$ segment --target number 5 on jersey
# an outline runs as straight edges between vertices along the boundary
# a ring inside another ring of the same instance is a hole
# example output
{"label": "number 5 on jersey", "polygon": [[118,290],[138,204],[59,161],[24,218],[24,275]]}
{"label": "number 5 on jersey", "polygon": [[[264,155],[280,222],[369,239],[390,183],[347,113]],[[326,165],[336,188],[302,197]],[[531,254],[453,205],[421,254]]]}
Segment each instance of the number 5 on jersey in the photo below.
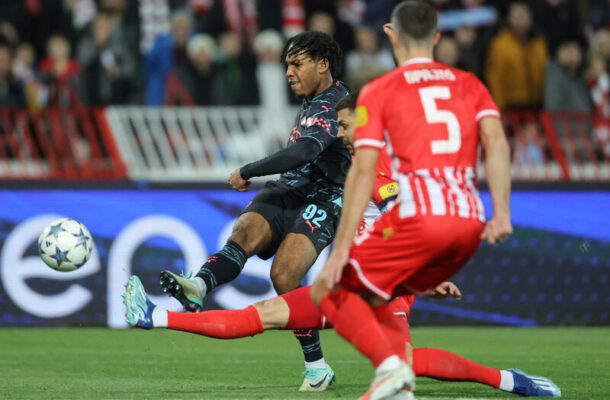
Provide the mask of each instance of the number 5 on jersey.
{"label": "number 5 on jersey", "polygon": [[429,87],[420,88],[418,92],[422,103],[427,122],[430,124],[437,123],[443,123],[447,126],[448,136],[447,140],[431,140],[431,150],[432,154],[450,154],[458,152],[461,146],[461,134],[459,122],[455,114],[448,110],[439,110],[436,103],[437,99],[447,100],[451,99],[451,94],[448,86],[433,86]]}

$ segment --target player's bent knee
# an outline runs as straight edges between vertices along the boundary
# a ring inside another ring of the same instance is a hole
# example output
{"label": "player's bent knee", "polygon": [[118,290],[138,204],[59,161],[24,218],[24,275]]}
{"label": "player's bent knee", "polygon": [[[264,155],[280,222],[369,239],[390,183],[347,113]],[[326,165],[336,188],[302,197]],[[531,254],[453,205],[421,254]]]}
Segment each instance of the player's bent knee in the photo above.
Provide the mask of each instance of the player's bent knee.
{"label": "player's bent knee", "polygon": [[237,220],[234,225],[231,235],[228,240],[238,244],[246,253],[250,257],[259,252],[271,242],[272,238],[272,234],[271,229],[268,223],[263,217],[256,213],[250,212],[241,215]]}
{"label": "player's bent knee", "polygon": [[264,329],[266,330],[271,329],[282,329],[287,325],[290,313],[289,308],[285,300],[280,297],[275,297],[271,299],[258,302],[253,305],[256,309]]}
{"label": "player's bent knee", "polygon": [[300,284],[300,277],[290,271],[277,271],[271,270],[271,279],[275,289],[278,294],[282,294],[298,288]]}

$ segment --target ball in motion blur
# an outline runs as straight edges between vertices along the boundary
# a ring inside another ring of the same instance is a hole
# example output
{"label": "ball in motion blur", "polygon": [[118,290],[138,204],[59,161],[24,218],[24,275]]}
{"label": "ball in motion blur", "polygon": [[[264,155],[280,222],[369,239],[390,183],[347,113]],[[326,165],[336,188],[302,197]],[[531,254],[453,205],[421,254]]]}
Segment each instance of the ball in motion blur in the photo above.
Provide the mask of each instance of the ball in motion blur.
{"label": "ball in motion blur", "polygon": [[68,218],[61,218],[48,225],[41,233],[38,240],[38,245],[39,253],[43,261],[50,267],[56,270],[64,272],[76,270],[86,263],[90,257],[93,249],[93,241],[90,233],[86,227],[81,223],[75,220]]}

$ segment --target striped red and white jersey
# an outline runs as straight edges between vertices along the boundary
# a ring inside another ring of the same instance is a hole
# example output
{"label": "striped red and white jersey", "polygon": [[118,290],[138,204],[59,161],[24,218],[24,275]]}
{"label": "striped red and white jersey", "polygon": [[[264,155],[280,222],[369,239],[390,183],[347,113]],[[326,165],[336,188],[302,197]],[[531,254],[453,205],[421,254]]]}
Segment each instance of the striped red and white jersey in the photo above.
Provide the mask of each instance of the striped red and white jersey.
{"label": "striped red and white jersey", "polygon": [[367,203],[367,207],[364,212],[361,223],[358,230],[358,234],[361,233],[385,212],[392,201],[396,199],[398,192],[398,187],[397,182],[392,179],[391,166],[391,160],[388,154],[385,145],[380,151],[379,157],[376,169],[376,177],[372,199]]}
{"label": "striped red and white jersey", "polygon": [[501,117],[498,109],[485,86],[473,74],[424,58],[416,58],[372,81],[363,88],[359,96],[356,111],[355,148],[370,147],[381,149],[387,142],[388,153],[392,159],[392,176],[399,186],[399,214],[402,218],[431,215],[436,216],[451,216],[484,220],[484,209],[476,187],[476,166],[479,141],[479,121],[486,117]]}

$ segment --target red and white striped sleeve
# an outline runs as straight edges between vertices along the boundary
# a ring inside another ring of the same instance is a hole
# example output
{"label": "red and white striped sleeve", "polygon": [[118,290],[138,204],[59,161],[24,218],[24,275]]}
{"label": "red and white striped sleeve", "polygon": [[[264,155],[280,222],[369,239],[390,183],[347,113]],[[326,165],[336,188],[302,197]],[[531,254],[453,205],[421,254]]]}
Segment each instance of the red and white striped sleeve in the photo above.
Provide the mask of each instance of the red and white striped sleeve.
{"label": "red and white striped sleeve", "polygon": [[382,105],[379,101],[374,82],[364,86],[359,95],[357,100],[355,124],[354,148],[366,147],[380,149],[385,145],[383,134],[384,129],[381,115]]}

